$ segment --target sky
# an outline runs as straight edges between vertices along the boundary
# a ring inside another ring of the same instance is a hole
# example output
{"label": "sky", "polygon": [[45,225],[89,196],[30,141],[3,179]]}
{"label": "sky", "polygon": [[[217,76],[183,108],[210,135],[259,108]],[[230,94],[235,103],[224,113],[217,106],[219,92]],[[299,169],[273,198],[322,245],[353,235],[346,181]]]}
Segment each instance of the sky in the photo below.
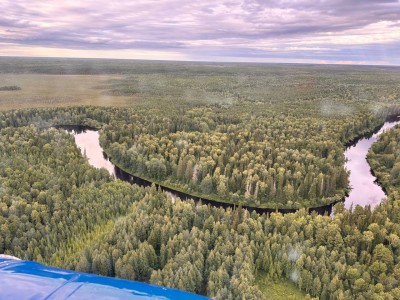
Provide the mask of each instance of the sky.
{"label": "sky", "polygon": [[396,0],[373,1],[369,0],[291,0],[225,0],[81,0],[0,0],[0,56],[80,57],[85,58],[109,58],[202,61],[311,63],[400,65],[400,2]]}

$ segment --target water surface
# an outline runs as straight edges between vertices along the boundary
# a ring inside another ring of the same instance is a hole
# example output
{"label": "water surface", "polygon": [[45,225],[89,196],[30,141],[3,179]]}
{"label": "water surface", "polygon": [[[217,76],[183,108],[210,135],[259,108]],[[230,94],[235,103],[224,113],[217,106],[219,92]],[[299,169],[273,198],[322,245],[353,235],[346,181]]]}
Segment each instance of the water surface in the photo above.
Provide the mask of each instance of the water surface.
{"label": "water surface", "polygon": [[75,142],[81,151],[82,155],[88,159],[89,164],[96,168],[105,168],[111,175],[115,177],[115,167],[113,163],[104,155],[103,150],[99,142],[99,132],[97,131],[87,129],[80,131],[72,131],[75,141]]}
{"label": "water surface", "polygon": [[375,143],[383,132],[393,127],[397,124],[400,124],[399,118],[398,118],[385,122],[384,124],[378,131],[357,141],[354,145],[347,148],[345,152],[345,156],[347,160],[345,166],[348,171],[350,171],[350,175],[349,179],[350,183],[351,191],[345,199],[345,206],[348,210],[352,206],[360,205],[363,206],[370,205],[372,209],[379,204],[386,196],[385,193],[376,181],[376,177],[372,175],[370,166],[367,160],[367,154],[373,143]]}

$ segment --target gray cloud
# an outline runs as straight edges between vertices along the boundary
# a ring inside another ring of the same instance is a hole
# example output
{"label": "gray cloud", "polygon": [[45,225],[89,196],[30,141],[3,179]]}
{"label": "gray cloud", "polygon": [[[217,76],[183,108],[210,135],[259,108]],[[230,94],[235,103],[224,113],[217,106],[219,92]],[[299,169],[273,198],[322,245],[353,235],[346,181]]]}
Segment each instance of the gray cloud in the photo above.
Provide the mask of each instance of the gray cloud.
{"label": "gray cloud", "polygon": [[[49,1],[5,0],[0,3],[0,9],[3,13],[0,19],[0,42],[3,46],[8,44],[16,45],[93,50],[141,49],[152,50],[179,51],[195,59],[214,57],[286,58],[299,57],[329,60],[344,60],[348,59],[360,61],[371,56],[365,53],[385,53],[386,57],[394,51],[398,51],[400,18],[400,2],[393,0],[376,1],[368,0],[347,0],[317,1],[309,0],[291,1],[237,0],[215,1],[168,0],[162,1],[143,0],[114,2],[102,0],[94,1],[69,0],[60,3]],[[390,63],[399,63],[396,58],[392,58]],[[353,53],[360,53],[355,59]]]}

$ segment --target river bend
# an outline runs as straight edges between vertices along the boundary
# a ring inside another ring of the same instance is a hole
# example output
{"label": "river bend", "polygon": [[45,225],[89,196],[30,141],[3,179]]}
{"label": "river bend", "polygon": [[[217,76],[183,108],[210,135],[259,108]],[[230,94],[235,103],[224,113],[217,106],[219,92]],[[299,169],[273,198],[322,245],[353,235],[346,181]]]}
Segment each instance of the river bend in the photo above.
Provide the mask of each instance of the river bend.
{"label": "river bend", "polygon": [[[390,119],[372,133],[360,138],[347,147],[345,152],[346,162],[345,167],[351,173],[349,178],[351,190],[348,196],[344,199],[345,207],[349,208],[356,205],[376,207],[386,195],[377,182],[376,178],[372,173],[368,162],[366,158],[371,145],[377,141],[380,134],[400,123],[400,116]],[[131,175],[116,166],[108,159],[99,143],[99,132],[94,129],[82,126],[58,126],[67,130],[73,135],[76,143],[85,157],[87,157],[89,164],[97,168],[105,168],[114,177],[134,184],[138,184],[142,186],[151,186],[151,182]],[[169,193],[173,199],[177,196],[183,199],[190,198],[199,201],[199,198],[166,187],[160,186],[165,191]],[[212,200],[202,199],[203,203],[221,207],[233,207],[233,204],[222,203]],[[309,209],[320,213],[331,213],[332,205]],[[276,209],[257,208],[242,206],[252,211],[254,210],[260,213],[271,212]],[[293,212],[297,209],[278,209],[283,213]]]}

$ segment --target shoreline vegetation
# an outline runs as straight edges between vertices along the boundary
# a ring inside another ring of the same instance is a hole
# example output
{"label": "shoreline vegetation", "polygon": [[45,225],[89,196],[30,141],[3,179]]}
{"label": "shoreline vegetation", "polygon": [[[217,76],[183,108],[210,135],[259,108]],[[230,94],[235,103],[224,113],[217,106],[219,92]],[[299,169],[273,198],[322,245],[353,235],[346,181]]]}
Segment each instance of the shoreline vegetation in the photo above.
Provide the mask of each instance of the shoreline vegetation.
{"label": "shoreline vegetation", "polygon": [[[326,204],[312,206],[290,207],[267,206],[269,204],[259,205],[250,204],[243,201],[235,203],[217,195],[213,194],[203,194],[192,190],[188,190],[180,186],[173,182],[159,180],[137,173],[133,173],[129,167],[121,164],[119,161],[114,158],[110,150],[102,144],[103,150],[108,157],[109,157],[113,164],[128,174],[145,181],[153,183],[167,190],[174,192],[182,193],[184,197],[193,197],[198,200],[201,199],[212,204],[217,204],[215,202],[236,206],[240,206],[250,210],[250,211],[255,210],[260,213],[265,212],[271,212],[276,211],[285,213],[286,212],[293,212],[299,209],[303,208],[307,210],[318,210],[323,213],[325,211],[329,212],[334,204],[345,201],[344,200],[350,190],[350,187],[345,187],[342,196],[334,197],[332,201],[326,201]],[[376,126],[373,126],[372,129],[367,128],[361,131],[360,136],[353,137],[343,143],[343,147],[346,148],[356,144],[361,139],[370,136],[378,131],[383,125],[384,121],[391,121],[397,114],[395,115],[389,115],[383,119],[382,123]]]}
{"label": "shoreline vegetation", "polygon": [[[238,207],[259,213],[270,213],[274,212],[287,213],[292,213],[302,209],[309,211],[318,211],[323,214],[327,212],[331,211],[333,205],[337,203],[343,202],[346,196],[346,191],[344,196],[338,200],[335,200],[325,205],[310,207],[288,208],[281,207],[281,208],[274,207],[258,206],[253,206],[242,203],[244,202],[235,203],[225,200],[214,195],[209,195],[197,193],[192,191],[188,191],[181,189],[177,186],[167,182],[157,181],[151,178],[146,177],[142,175],[130,173],[129,169],[117,164],[113,159],[111,155],[103,148],[103,150],[106,155],[113,164],[128,175],[155,185],[163,190],[175,193],[176,192],[184,197],[189,199],[193,199],[197,202],[198,201],[204,204],[210,204],[217,207],[229,207],[233,208]],[[184,200],[181,196],[180,199]]]}
{"label": "shoreline vegetation", "polygon": [[367,157],[368,161],[371,166],[371,171],[377,179],[377,183],[379,184],[386,194],[390,194],[396,191],[400,186],[400,147],[399,143],[400,139],[400,125],[398,125],[393,128],[383,133],[377,142],[369,149]]}
{"label": "shoreline vegetation", "polygon": [[[300,209],[305,209],[310,212],[315,211],[322,214],[327,211],[328,215],[336,203],[343,202],[348,193],[346,191],[344,196],[333,201],[325,205],[319,206],[292,208],[283,208],[269,207],[253,206],[242,203],[233,203],[216,196],[217,195],[208,195],[185,190],[171,183],[163,181],[158,181],[142,175],[130,173],[129,169],[117,164],[113,159],[106,149],[102,148],[103,152],[107,157],[117,168],[126,173],[125,177],[128,175],[145,182],[150,184],[154,184],[162,190],[174,193],[183,200],[184,198],[194,199],[197,203],[197,201],[215,206],[231,207],[234,208],[239,206],[250,211],[250,212],[254,210],[259,213],[269,213],[273,212],[288,213],[292,213]],[[362,134],[343,145],[347,148],[354,146],[361,139],[371,136],[378,131],[383,126],[383,122],[370,131]],[[385,122],[388,122],[397,120],[397,115],[390,115],[386,117]],[[68,128],[72,129],[78,125],[69,124],[71,125],[58,125],[53,127],[60,128]],[[377,178],[377,181],[381,186],[386,195],[388,195],[386,188],[381,184]],[[85,129],[101,131],[101,128],[88,127]],[[371,171],[374,176],[374,172],[371,166]],[[135,183],[141,185],[136,179]],[[129,178],[124,180],[129,182]],[[350,191],[350,186],[347,191]]]}

